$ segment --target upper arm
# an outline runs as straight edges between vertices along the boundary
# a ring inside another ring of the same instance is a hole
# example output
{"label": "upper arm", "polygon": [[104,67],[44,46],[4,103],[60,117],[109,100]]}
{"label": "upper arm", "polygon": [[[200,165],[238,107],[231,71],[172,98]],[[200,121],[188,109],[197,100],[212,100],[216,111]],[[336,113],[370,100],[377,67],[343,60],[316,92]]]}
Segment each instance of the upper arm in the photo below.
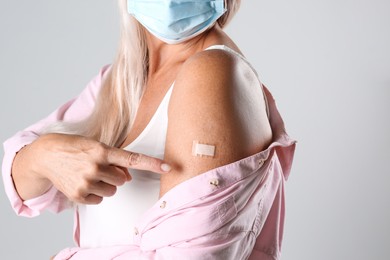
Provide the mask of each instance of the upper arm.
{"label": "upper arm", "polygon": [[[19,132],[4,142],[4,157],[2,163],[2,175],[6,193],[10,201],[13,208],[18,214],[28,216],[35,216],[45,209],[49,209],[58,212],[67,207],[68,203],[63,196],[52,189],[40,197],[32,200],[23,202],[16,191],[13,181],[12,172],[12,166],[16,155],[23,147],[28,145],[38,139],[43,129],[50,124],[60,121],[73,121],[80,120],[91,112],[95,104],[96,98],[99,92],[103,75],[108,68],[106,65],[97,76],[93,78],[82,92],[75,98],[69,101],[54,111],[48,116],[23,130]],[[51,202],[56,201],[56,203]]]}
{"label": "upper arm", "polygon": [[104,66],[100,71],[87,85],[78,96],[72,99],[60,106],[48,116],[40,121],[28,127],[23,131],[31,131],[36,133],[40,133],[45,127],[51,124],[61,121],[70,122],[74,122],[79,121],[87,117],[92,111],[95,105],[97,97],[101,88],[103,78],[108,70],[110,66]]}
{"label": "upper arm", "polygon": [[[168,115],[168,126],[165,153],[165,160],[173,166],[172,172],[161,177],[161,195],[176,185],[190,178],[214,168],[242,159],[263,149],[269,142],[272,135],[265,110],[264,100],[261,85],[252,69],[239,57],[220,50],[213,50],[200,53],[186,62],[177,77],[170,101]],[[195,140],[201,143],[215,146],[215,157],[192,156],[192,147]]]}

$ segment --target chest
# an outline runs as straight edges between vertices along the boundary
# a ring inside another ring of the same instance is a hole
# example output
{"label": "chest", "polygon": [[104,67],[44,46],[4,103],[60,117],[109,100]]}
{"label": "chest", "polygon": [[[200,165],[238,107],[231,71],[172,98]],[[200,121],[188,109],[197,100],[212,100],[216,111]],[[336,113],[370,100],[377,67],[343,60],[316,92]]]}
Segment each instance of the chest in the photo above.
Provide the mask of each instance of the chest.
{"label": "chest", "polygon": [[167,92],[172,85],[174,80],[174,76],[168,76],[166,77],[157,77],[149,80],[147,84],[135,117],[134,122],[125,140],[121,146],[122,148],[127,146],[137,138],[142,132],[146,127],[151,120],[165,96]]}

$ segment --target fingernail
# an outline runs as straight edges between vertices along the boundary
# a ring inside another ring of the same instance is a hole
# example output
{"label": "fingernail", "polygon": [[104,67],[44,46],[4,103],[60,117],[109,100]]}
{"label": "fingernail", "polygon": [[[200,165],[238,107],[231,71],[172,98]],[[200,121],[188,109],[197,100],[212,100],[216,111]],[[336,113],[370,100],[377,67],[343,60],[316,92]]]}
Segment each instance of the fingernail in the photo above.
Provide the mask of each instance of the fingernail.
{"label": "fingernail", "polygon": [[130,174],[129,173],[126,177],[128,182],[132,180],[132,178]]}
{"label": "fingernail", "polygon": [[171,166],[165,163],[161,164],[161,169],[165,172],[169,172],[171,170]]}

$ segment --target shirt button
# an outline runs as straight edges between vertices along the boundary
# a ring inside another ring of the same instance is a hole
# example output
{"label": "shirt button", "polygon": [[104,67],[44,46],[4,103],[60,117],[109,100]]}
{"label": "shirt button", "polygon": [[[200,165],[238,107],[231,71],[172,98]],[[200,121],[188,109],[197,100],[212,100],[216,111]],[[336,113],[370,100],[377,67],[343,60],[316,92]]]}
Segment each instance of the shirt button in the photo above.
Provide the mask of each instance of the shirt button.
{"label": "shirt button", "polygon": [[258,163],[259,166],[262,166],[264,163],[264,159],[260,159]]}
{"label": "shirt button", "polygon": [[213,179],[211,180],[210,180],[209,184],[217,187],[219,184],[219,180],[217,179]]}
{"label": "shirt button", "polygon": [[160,206],[161,209],[164,209],[166,206],[166,201],[163,201]]}
{"label": "shirt button", "polygon": [[135,226],[134,231],[134,235],[137,236],[139,235],[139,232],[137,228]]}

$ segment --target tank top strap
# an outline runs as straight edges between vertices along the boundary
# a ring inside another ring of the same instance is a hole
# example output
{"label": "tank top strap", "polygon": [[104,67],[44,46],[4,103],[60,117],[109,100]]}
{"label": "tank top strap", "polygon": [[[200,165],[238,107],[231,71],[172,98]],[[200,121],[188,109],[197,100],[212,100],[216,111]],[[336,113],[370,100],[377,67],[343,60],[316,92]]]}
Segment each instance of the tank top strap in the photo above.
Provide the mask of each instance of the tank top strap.
{"label": "tank top strap", "polygon": [[246,63],[251,69],[255,74],[260,83],[263,94],[265,104],[266,108],[266,112],[269,119],[270,116],[270,113],[269,104],[266,93],[265,94],[264,86],[261,81],[259,76],[257,72],[252,65],[247,59],[246,57],[245,57],[241,54],[225,45],[212,45],[205,49],[206,50],[208,50],[217,49],[226,51],[238,57]]}

